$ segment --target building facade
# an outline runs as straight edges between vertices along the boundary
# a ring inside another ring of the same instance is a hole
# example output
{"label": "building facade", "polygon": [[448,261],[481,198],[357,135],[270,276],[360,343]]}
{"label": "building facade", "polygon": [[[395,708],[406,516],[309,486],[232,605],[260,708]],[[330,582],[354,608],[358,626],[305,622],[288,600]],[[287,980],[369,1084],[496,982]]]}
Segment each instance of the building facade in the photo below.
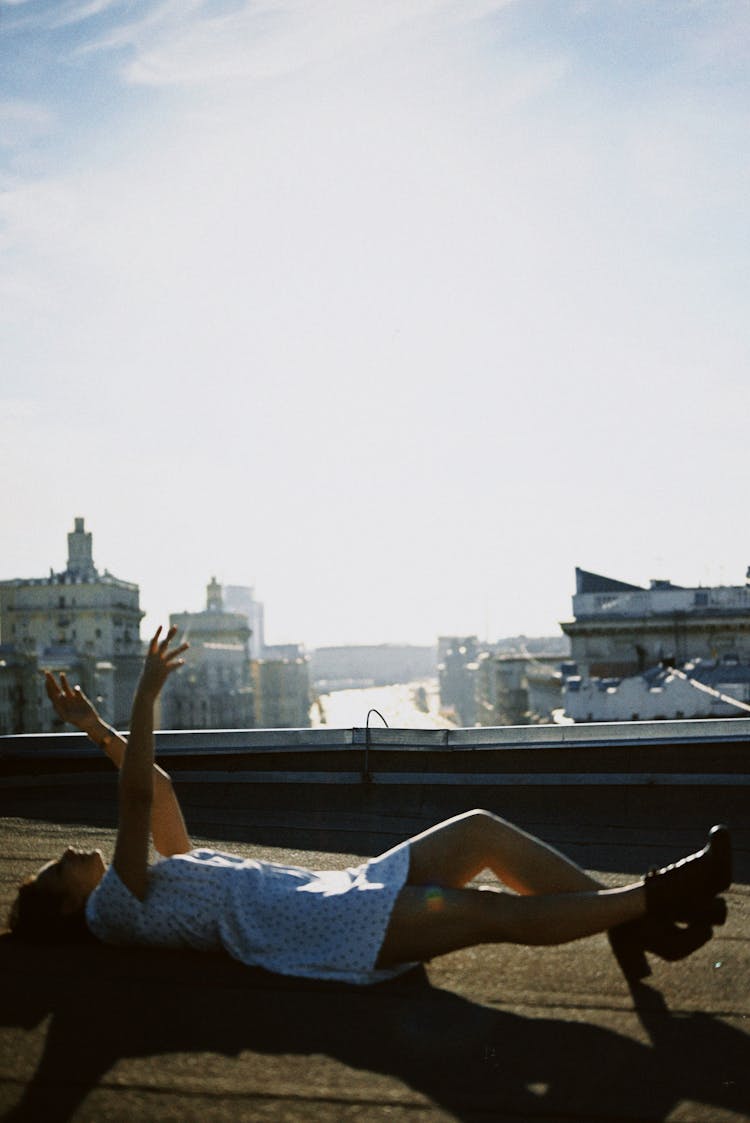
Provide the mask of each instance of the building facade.
{"label": "building facade", "polygon": [[442,709],[463,726],[501,726],[551,723],[563,705],[561,663],[567,651],[567,642],[561,637],[509,637],[490,644],[479,642],[476,636],[443,636],[438,642],[440,700]]}
{"label": "building facade", "polygon": [[0,723],[0,732],[52,731],[60,726],[44,695],[41,670],[65,671],[96,703],[105,718],[117,725],[127,725],[133,693],[140,673],[141,648],[139,586],[115,577],[106,570],[100,572],[93,563],[92,534],[85,530],[84,518],[75,518],[73,531],[68,534],[68,557],[65,569],[39,578],[17,578],[0,582]]}
{"label": "building facade", "polygon": [[526,651],[513,654],[482,653],[479,658],[476,680],[477,710],[477,723],[484,726],[501,726],[551,723],[557,710],[562,709],[562,675],[560,669],[561,660],[558,652],[533,654]]}
{"label": "building facade", "polygon": [[251,728],[255,725],[255,710],[249,651],[250,629],[247,618],[242,613],[226,611],[222,588],[213,576],[206,590],[206,610],[198,612],[170,613],[170,626],[177,627],[179,638],[190,643],[185,666],[168,680],[162,695],[161,725],[169,729]]}
{"label": "building facade", "polygon": [[458,725],[468,727],[483,723],[479,715],[481,707],[478,680],[482,648],[476,635],[464,636],[438,636],[438,679],[441,710],[450,715]]}
{"label": "building facade", "polygon": [[[261,728],[307,728],[310,724],[311,691],[308,660],[300,653],[293,657],[290,652],[289,657],[256,659],[252,664],[252,674],[257,702],[256,725]],[[267,655],[271,654],[270,648],[266,648]]]}
{"label": "building facade", "polygon": [[[206,610],[196,613],[185,612],[170,614],[170,624],[176,626],[181,638],[191,643],[184,667],[168,680],[163,693],[162,727],[174,729],[309,727],[311,699],[308,661],[298,644],[268,645],[264,643],[262,606],[248,586],[229,586],[230,596],[214,577],[207,587]],[[253,646],[253,621],[260,630],[259,643]],[[260,650],[259,658],[252,653]]]}
{"label": "building facade", "polygon": [[667,659],[678,665],[695,658],[715,659],[733,653],[742,663],[750,662],[750,585],[711,587],[681,587],[666,581],[652,581],[650,588],[636,586],[577,569],[573,611],[574,619],[560,624],[571,643],[571,657],[582,677],[623,677],[641,672]]}
{"label": "building facade", "polygon": [[571,644],[571,660],[565,671],[565,713],[576,721],[635,720],[650,718],[707,717],[740,712],[720,706],[715,696],[686,681],[685,676],[721,694],[734,685],[739,702],[744,698],[746,673],[750,667],[750,586],[681,587],[664,580],[652,581],[648,589],[577,569],[573,607],[574,619],[561,625]]}
{"label": "building facade", "polygon": [[224,607],[227,612],[240,613],[246,617],[250,628],[249,651],[251,659],[262,659],[265,645],[264,624],[264,604],[255,598],[254,588],[250,586],[223,585],[223,597]]}
{"label": "building facade", "polygon": [[434,677],[437,663],[437,654],[434,646],[427,646],[400,644],[380,644],[376,645],[351,645],[322,647],[311,651],[310,661],[312,678],[317,688],[322,692],[338,689],[411,682],[420,679]]}

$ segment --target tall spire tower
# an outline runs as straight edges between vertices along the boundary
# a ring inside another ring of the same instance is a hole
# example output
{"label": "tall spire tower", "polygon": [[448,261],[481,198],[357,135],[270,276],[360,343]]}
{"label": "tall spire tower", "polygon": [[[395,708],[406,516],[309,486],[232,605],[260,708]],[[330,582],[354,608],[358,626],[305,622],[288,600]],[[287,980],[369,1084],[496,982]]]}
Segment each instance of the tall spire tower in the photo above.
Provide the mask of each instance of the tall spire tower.
{"label": "tall spire tower", "polygon": [[84,530],[84,518],[76,517],[74,521],[74,530],[67,535],[68,543],[68,554],[67,573],[74,578],[90,580],[99,576],[93,562],[92,551],[92,534]]}

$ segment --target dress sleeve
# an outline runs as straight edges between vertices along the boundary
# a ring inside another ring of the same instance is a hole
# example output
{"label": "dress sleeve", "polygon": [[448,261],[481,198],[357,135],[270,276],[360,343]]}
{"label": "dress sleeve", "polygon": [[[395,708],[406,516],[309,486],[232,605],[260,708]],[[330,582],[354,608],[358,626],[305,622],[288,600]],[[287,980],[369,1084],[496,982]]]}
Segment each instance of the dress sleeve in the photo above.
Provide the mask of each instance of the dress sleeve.
{"label": "dress sleeve", "polygon": [[113,865],[110,865],[100,883],[90,895],[86,905],[86,921],[90,929],[97,938],[107,943],[126,944],[137,942],[143,909],[142,903],[125,885],[119,877]]}

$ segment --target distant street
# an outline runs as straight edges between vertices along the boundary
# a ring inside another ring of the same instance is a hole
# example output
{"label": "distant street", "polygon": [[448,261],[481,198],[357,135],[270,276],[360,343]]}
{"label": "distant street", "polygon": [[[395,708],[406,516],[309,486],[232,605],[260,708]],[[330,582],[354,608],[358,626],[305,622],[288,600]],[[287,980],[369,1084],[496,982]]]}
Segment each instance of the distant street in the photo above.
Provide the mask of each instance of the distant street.
{"label": "distant street", "polygon": [[[436,679],[427,679],[412,683],[334,691],[320,696],[321,713],[317,705],[313,706],[311,713],[311,722],[314,728],[324,724],[336,728],[365,727],[369,709],[377,709],[391,727],[436,729],[441,728],[452,728],[455,724],[439,713],[438,683]],[[369,721],[372,728],[383,725],[374,713]],[[417,703],[419,694],[428,710],[421,709]]]}

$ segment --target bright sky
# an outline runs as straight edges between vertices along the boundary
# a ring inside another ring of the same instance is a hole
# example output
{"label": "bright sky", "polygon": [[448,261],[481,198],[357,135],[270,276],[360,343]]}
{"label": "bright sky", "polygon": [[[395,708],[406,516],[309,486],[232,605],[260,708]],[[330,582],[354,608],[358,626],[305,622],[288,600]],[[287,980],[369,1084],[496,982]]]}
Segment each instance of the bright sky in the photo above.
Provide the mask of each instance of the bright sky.
{"label": "bright sky", "polygon": [[750,5],[744,0],[7,0],[0,4],[0,362],[2,579],[63,569],[74,516],[85,516],[98,566],[140,585],[147,630],[173,611],[203,608],[206,581],[256,585],[272,643],[432,642],[439,633],[552,634],[570,614],[575,565],[641,584],[657,576],[688,584],[743,583],[750,555],[747,526],[750,206]]}

